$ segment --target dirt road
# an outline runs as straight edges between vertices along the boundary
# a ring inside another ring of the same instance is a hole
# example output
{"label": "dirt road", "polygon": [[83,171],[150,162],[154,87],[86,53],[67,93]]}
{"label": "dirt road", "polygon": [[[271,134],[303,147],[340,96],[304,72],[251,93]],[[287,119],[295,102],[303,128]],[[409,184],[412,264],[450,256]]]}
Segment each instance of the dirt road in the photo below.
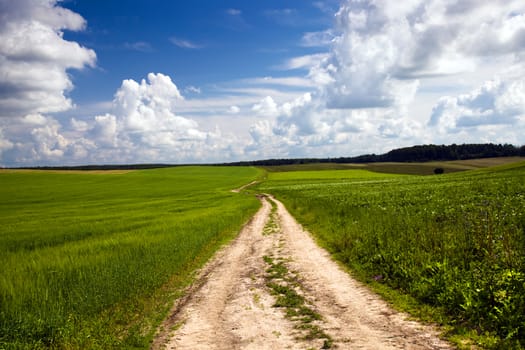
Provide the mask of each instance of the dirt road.
{"label": "dirt road", "polygon": [[308,233],[303,230],[280,202],[264,196],[262,208],[244,228],[234,242],[220,251],[212,261],[203,269],[197,282],[188,293],[187,297],[179,301],[171,317],[165,323],[152,348],[159,349],[319,349],[323,348],[352,349],[452,349],[450,345],[437,337],[437,331],[413,321],[408,321],[404,315],[393,310],[384,302],[347,274],[331,259],[327,253],[316,245]]}

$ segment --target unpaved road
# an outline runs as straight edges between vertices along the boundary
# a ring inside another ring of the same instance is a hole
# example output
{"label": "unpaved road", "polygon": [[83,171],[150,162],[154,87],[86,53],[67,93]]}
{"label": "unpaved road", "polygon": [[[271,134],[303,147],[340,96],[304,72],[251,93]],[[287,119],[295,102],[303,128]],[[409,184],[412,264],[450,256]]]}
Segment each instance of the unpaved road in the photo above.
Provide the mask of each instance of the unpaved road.
{"label": "unpaved road", "polygon": [[[264,197],[262,207],[231,244],[220,251],[202,271],[196,283],[188,292],[187,297],[179,300],[171,316],[165,323],[153,346],[154,349],[318,349],[322,348],[353,349],[452,349],[451,345],[440,339],[434,329],[406,319],[406,316],[393,310],[382,300],[348,275],[320,248],[287,211],[281,203],[272,198]],[[308,323],[286,315],[287,309],[282,307],[274,307],[277,296],[272,291],[269,276],[269,257],[274,261],[279,261],[286,267],[288,276],[293,276],[284,283],[294,288],[304,299],[308,308],[320,316],[318,320]],[[316,336],[308,336],[304,328],[319,330]]]}

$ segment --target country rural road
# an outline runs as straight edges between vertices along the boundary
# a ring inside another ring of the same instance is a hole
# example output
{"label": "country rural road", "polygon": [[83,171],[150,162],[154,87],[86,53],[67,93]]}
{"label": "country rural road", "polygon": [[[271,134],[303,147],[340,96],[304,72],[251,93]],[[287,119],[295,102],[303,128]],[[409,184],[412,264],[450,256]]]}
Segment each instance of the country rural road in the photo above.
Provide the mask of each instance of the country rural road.
{"label": "country rural road", "polygon": [[[319,349],[323,348],[346,349],[452,349],[451,345],[440,339],[437,332],[431,327],[407,320],[406,316],[393,310],[382,300],[343,271],[294,219],[280,202],[268,196],[261,196],[262,207],[231,244],[219,251],[201,272],[197,281],[184,298],[178,301],[173,313],[163,326],[153,345],[153,349]],[[299,299],[303,304],[293,304]],[[289,297],[288,303],[281,301]]]}

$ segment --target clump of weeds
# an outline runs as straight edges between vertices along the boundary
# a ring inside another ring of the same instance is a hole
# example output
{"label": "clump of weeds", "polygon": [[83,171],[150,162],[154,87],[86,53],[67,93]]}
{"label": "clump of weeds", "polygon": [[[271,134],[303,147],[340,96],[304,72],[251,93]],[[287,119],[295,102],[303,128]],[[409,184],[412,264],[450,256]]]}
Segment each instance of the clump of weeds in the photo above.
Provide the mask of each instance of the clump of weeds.
{"label": "clump of weeds", "polygon": [[295,328],[302,334],[298,338],[302,340],[323,340],[321,349],[332,349],[333,339],[323,331],[315,322],[323,321],[321,315],[314,310],[306,298],[300,293],[301,287],[296,275],[291,273],[286,266],[283,258],[275,258],[268,256],[264,256],[264,260],[269,266],[266,271],[267,287],[270,288],[271,294],[275,296],[276,300],[273,306],[285,309],[285,316],[295,323]]}

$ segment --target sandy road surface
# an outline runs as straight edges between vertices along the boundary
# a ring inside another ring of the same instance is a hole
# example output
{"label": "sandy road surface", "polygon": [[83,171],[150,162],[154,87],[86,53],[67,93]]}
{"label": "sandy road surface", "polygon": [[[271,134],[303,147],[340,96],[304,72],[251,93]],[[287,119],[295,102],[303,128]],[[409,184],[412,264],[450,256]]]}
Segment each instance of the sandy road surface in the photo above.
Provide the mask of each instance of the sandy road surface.
{"label": "sandy road surface", "polygon": [[[342,349],[452,349],[450,345],[437,337],[437,331],[413,321],[406,320],[405,316],[393,310],[384,302],[353,279],[334,262],[325,251],[317,246],[307,232],[302,229],[281,203],[273,199],[261,198],[263,206],[250,222],[246,225],[233,243],[221,250],[203,270],[196,284],[189,292],[187,297],[179,301],[172,316],[166,321],[154,344],[154,349],[307,349],[327,347]],[[300,322],[285,316],[286,309],[274,307],[276,298],[268,286],[268,265],[263,256],[281,260],[297,280],[294,288],[307,300],[309,307],[322,316],[320,321],[315,321],[315,326],[331,339],[329,345],[322,339],[305,339]],[[270,199],[277,205],[272,212]]]}

